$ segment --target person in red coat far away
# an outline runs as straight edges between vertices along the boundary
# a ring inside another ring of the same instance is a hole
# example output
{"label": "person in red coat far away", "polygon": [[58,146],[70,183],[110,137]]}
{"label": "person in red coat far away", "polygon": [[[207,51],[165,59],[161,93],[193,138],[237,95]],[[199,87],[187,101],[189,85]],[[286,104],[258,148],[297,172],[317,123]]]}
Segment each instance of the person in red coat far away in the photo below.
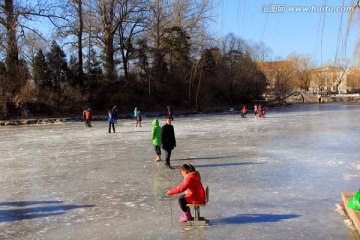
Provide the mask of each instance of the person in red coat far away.
{"label": "person in red coat far away", "polygon": [[187,194],[181,195],[178,199],[179,205],[183,212],[183,214],[179,221],[180,222],[186,222],[189,220],[193,220],[193,217],[191,216],[190,209],[186,204],[201,204],[205,203],[206,199],[205,191],[201,182],[201,178],[199,172],[195,170],[193,166],[189,164],[184,164],[180,169],[181,174],[184,178],[184,182],[178,185],[178,187],[172,189],[167,192],[168,195],[172,195],[184,192]]}

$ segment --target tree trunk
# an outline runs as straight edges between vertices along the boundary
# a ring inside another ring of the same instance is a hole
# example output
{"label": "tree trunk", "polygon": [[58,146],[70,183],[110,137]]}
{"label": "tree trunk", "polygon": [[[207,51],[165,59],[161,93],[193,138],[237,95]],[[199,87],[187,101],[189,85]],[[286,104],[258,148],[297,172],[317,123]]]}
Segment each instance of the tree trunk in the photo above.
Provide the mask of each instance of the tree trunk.
{"label": "tree trunk", "polygon": [[198,103],[198,99],[199,95],[201,82],[202,76],[202,69],[200,72],[198,85],[197,89],[196,98],[196,110],[199,111],[201,110]]}
{"label": "tree trunk", "polygon": [[7,70],[10,75],[10,76],[14,76],[16,70],[16,66],[18,62],[18,51],[17,47],[16,30],[16,19],[14,15],[14,9],[13,0],[5,0],[6,22],[7,41],[6,56],[6,60]]}
{"label": "tree trunk", "polygon": [[233,90],[233,78],[231,78],[230,83],[230,103],[231,107],[232,107],[234,103]]}
{"label": "tree trunk", "polygon": [[115,76],[115,70],[114,53],[113,40],[113,36],[108,36],[105,42],[104,50],[105,54],[105,67],[106,75],[108,80],[113,80]]}
{"label": "tree trunk", "polygon": [[200,61],[195,65],[196,66],[192,68],[189,82],[188,98],[189,104],[191,101],[191,89],[192,83],[193,83],[197,73],[197,71]]}
{"label": "tree trunk", "polygon": [[78,36],[78,72],[79,76],[77,77],[79,78],[78,82],[80,86],[83,86],[84,84],[83,80],[84,81],[83,62],[83,58],[82,47],[83,49],[82,41],[83,29],[84,25],[83,21],[82,4],[82,0],[78,0],[78,9],[79,19],[78,17],[79,23],[79,28],[77,38]]}

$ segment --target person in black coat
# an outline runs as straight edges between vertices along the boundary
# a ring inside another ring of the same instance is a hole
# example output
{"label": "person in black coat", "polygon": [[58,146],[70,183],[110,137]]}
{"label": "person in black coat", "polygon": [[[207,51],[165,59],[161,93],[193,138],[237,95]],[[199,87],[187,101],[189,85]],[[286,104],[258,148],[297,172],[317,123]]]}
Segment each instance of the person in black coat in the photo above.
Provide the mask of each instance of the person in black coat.
{"label": "person in black coat", "polygon": [[164,151],[165,157],[166,163],[165,161],[165,166],[171,169],[173,169],[170,164],[170,159],[172,150],[176,147],[176,141],[175,137],[174,128],[171,124],[171,119],[169,116],[166,120],[166,124],[162,127],[162,136],[161,134],[162,147]]}
{"label": "person in black coat", "polygon": [[169,106],[167,106],[168,115],[168,119],[169,118],[173,121],[174,120],[173,117],[173,109]]}

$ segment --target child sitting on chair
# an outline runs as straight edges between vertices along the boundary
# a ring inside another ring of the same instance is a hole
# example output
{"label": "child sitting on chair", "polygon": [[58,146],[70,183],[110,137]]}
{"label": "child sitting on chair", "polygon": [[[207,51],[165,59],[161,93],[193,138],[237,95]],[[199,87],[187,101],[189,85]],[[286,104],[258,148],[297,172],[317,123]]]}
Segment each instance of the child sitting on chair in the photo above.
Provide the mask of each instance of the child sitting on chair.
{"label": "child sitting on chair", "polygon": [[168,195],[174,195],[183,192],[187,193],[185,195],[181,195],[178,200],[180,207],[183,211],[183,215],[178,222],[186,222],[189,220],[193,220],[193,217],[191,216],[190,209],[186,204],[202,204],[206,202],[205,191],[201,182],[200,174],[198,173],[192,165],[188,164],[184,164],[180,169],[181,174],[184,178],[184,182],[178,185],[178,187],[172,189],[167,192]]}

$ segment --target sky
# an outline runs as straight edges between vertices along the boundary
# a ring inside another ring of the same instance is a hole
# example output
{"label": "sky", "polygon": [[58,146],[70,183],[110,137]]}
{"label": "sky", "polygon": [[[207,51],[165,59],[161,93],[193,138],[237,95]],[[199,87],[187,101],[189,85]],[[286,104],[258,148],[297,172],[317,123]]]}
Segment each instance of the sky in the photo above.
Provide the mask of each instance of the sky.
{"label": "sky", "polygon": [[[213,30],[223,36],[229,33],[233,33],[238,37],[256,43],[262,42],[272,50],[272,55],[273,59],[285,59],[289,54],[294,53],[311,57],[319,66],[331,63],[335,64],[335,58],[340,60],[345,57],[349,58],[351,66],[358,65],[355,50],[360,37],[360,25],[352,24],[347,36],[347,28],[350,12],[354,10],[353,5],[351,0],[305,0],[301,1],[297,0],[214,0],[215,7],[214,14],[217,20],[213,27]],[[360,14],[360,7],[355,10]]]}

